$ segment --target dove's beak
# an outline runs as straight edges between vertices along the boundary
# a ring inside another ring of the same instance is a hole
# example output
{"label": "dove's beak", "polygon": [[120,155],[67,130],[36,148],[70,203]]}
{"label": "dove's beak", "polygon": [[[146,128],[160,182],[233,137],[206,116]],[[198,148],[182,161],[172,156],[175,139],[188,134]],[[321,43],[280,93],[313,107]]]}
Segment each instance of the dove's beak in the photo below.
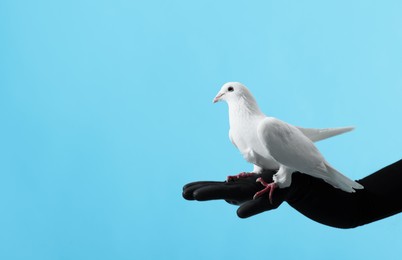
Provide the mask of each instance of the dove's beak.
{"label": "dove's beak", "polygon": [[223,93],[218,93],[214,99],[213,98],[213,103],[215,103],[221,100],[221,97],[225,94]]}

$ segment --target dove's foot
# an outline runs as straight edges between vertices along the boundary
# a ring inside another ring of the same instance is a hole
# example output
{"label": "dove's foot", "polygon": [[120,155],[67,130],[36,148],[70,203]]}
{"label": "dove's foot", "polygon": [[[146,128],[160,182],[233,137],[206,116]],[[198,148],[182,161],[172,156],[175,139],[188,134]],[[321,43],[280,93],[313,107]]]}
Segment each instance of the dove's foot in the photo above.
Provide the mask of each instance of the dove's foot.
{"label": "dove's foot", "polygon": [[242,178],[246,178],[254,175],[256,173],[248,172],[242,172],[237,175],[229,176],[227,176],[227,180],[226,180],[227,182],[236,180]]}
{"label": "dove's foot", "polygon": [[269,200],[271,204],[273,204],[272,195],[275,189],[278,187],[276,183],[272,182],[273,183],[268,183],[264,181],[261,177],[260,177],[256,179],[256,182],[260,182],[265,188],[258,192],[253,196],[253,199],[255,199],[262,196],[263,194],[268,193],[269,193]]}

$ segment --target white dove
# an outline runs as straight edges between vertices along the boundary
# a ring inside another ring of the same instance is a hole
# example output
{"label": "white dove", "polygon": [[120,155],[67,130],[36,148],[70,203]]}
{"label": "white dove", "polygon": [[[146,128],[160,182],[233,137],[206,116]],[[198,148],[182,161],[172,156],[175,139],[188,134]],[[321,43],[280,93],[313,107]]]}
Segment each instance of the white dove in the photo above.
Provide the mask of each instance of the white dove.
{"label": "white dove", "polygon": [[[256,180],[266,187],[255,194],[254,198],[260,196],[265,193],[269,192],[269,198],[272,204],[272,194],[275,188],[285,188],[290,186],[292,173],[296,171],[321,179],[335,187],[347,192],[355,192],[355,189],[363,189],[363,186],[341,174],[328,163],[316,147],[313,142],[346,132],[351,131],[353,127],[319,129],[302,128],[294,126],[273,117],[268,117],[261,112],[254,98],[251,93],[245,86],[238,82],[229,82],[223,85],[221,89],[213,100],[214,103],[221,101],[226,101],[229,108],[229,121],[230,125],[229,136],[232,143],[236,146],[247,161],[255,165],[253,172],[260,173],[262,169],[279,170],[273,177],[273,183],[265,183],[260,177]],[[228,178],[247,176],[247,173],[242,173],[237,176],[229,176]]]}

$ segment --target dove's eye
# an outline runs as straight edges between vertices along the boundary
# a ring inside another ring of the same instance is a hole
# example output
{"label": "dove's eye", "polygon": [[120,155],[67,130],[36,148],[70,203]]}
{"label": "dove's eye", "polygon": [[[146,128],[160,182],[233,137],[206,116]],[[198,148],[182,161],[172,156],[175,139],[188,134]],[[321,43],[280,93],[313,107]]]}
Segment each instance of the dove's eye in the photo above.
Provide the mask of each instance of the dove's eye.
{"label": "dove's eye", "polygon": [[234,90],[234,88],[230,86],[229,88],[228,86],[228,91],[231,92],[235,91]]}

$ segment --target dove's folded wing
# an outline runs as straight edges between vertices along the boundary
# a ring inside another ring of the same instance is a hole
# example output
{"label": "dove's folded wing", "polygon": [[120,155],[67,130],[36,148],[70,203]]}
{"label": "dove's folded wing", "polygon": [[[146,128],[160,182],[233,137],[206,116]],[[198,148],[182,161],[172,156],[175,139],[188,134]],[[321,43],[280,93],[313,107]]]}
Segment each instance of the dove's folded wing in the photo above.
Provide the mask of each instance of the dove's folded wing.
{"label": "dove's folded wing", "polygon": [[307,128],[297,127],[300,131],[312,141],[315,142],[325,139],[351,131],[355,128],[353,127],[349,127],[329,128],[318,129],[316,128]]}
{"label": "dove's folded wing", "polygon": [[[257,129],[258,137],[263,146],[267,148],[273,158],[281,164],[289,168],[292,168],[305,173],[314,172],[320,167],[325,172],[325,166],[324,164],[325,160],[312,141],[297,128],[280,120],[270,117],[268,117],[262,120]],[[322,178],[326,175],[322,176],[316,176]]]}
{"label": "dove's folded wing", "polygon": [[364,187],[356,182],[346,177],[329,165],[310,139],[300,130],[296,127],[274,118],[266,118],[260,123],[257,131],[259,139],[263,145],[267,148],[274,159],[284,166],[315,177],[320,178],[337,188],[339,188],[347,192],[354,192],[354,189],[361,189]]}

